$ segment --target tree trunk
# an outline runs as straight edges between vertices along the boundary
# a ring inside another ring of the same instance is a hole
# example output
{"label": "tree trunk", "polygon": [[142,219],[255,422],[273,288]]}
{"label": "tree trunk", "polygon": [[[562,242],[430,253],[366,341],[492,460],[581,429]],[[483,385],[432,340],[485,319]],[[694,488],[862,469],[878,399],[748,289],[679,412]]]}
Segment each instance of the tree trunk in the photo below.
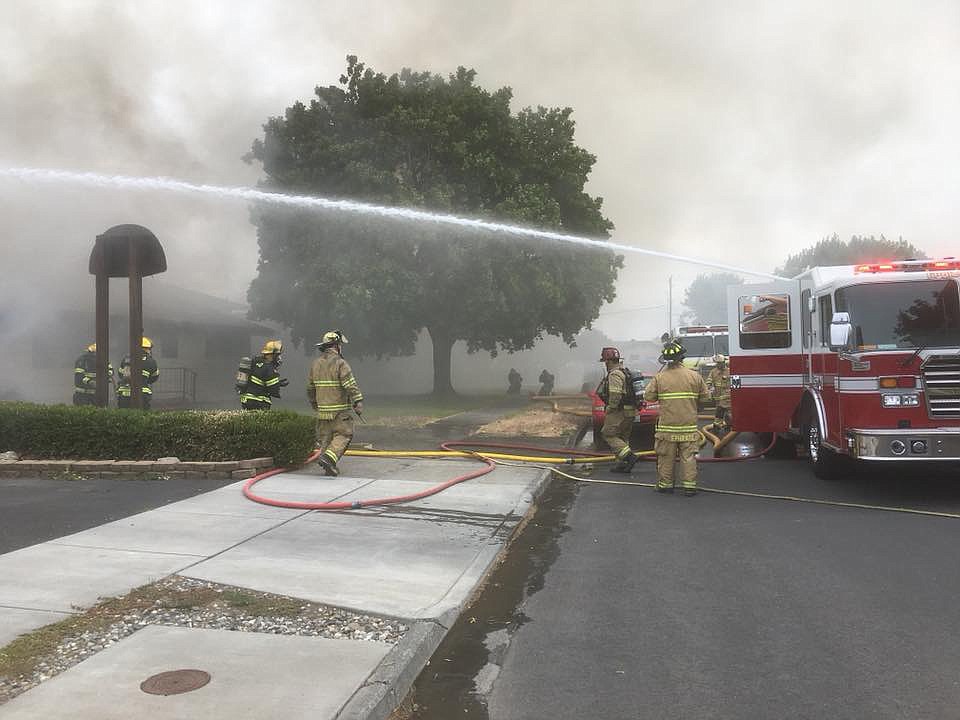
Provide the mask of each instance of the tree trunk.
{"label": "tree trunk", "polygon": [[433,394],[437,396],[447,396],[456,394],[452,386],[451,375],[451,357],[454,341],[447,332],[428,328],[427,329],[431,338],[433,351]]}

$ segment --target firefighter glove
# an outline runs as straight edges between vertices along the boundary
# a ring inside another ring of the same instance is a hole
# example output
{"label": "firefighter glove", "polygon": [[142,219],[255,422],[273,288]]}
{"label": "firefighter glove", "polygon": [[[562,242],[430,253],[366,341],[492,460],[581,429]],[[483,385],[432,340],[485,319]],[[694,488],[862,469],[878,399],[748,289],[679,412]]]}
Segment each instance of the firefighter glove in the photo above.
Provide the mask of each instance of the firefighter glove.
{"label": "firefighter glove", "polygon": [[279,380],[278,384],[280,387],[284,387],[288,386],[289,382],[288,378],[283,378]]}

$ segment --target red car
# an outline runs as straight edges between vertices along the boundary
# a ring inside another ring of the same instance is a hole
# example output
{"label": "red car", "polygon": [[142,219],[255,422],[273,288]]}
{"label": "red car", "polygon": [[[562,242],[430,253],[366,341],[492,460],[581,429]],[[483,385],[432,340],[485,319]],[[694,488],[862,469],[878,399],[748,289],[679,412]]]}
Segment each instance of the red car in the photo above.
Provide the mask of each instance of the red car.
{"label": "red car", "polygon": [[[643,403],[637,410],[630,442],[631,446],[634,450],[649,449],[653,447],[654,432],[659,413],[659,403]],[[590,393],[592,407],[594,444],[597,449],[604,449],[608,447],[600,434],[605,417],[605,404],[593,389]]]}

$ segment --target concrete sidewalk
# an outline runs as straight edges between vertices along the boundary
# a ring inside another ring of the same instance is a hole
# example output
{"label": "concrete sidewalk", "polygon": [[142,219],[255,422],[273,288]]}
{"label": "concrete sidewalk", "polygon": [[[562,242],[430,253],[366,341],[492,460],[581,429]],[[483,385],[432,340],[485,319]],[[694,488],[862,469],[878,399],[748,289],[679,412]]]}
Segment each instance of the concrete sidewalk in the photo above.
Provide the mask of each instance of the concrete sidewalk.
{"label": "concrete sidewalk", "polygon": [[[241,493],[242,482],[112,523],[0,556],[0,646],[28,630],[53,622],[98,601],[173,574],[289,596],[361,612],[404,619],[410,629],[396,647],[379,642],[157,626],[145,628],[0,706],[2,718],[219,718],[385,718],[401,700],[547,481],[547,473],[537,468],[500,467],[492,473],[413,503],[334,513],[277,508],[250,502]],[[344,458],[342,477],[326,478],[310,468],[269,478],[257,485],[257,494],[280,499],[314,502],[376,498],[415,492],[477,468],[475,461]],[[142,692],[138,684],[153,674],[184,668],[203,669],[213,677],[208,685],[188,693],[160,697]]]}

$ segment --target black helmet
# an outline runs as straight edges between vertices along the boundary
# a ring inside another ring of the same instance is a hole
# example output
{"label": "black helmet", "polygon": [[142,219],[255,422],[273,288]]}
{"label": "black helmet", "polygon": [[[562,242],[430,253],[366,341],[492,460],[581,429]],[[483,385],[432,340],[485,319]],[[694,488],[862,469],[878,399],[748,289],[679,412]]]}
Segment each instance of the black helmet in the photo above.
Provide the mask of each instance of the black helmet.
{"label": "black helmet", "polygon": [[668,363],[682,361],[686,354],[686,350],[683,345],[675,341],[670,341],[665,344],[659,359],[660,363]]}

